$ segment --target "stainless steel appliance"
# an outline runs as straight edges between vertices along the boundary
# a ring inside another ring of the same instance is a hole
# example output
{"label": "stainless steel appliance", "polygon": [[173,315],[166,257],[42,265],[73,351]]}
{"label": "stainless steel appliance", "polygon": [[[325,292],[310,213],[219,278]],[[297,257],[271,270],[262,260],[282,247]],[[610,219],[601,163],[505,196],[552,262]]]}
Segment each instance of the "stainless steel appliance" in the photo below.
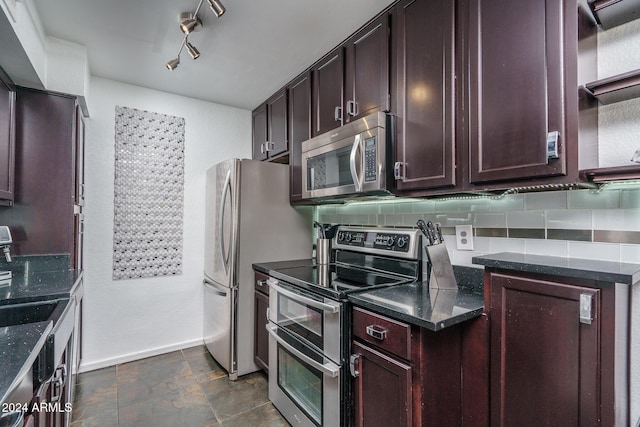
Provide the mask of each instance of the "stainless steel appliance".
{"label": "stainless steel appliance", "polygon": [[269,398],[292,425],[342,426],[350,424],[351,404],[351,389],[348,368],[351,316],[347,296],[351,293],[410,282],[420,278],[421,254],[420,238],[417,230],[387,229],[369,229],[341,227],[334,238],[335,263],[326,265],[311,263],[301,266],[272,270],[268,283],[270,287],[269,306]]}
{"label": "stainless steel appliance", "polygon": [[243,159],[232,159],[213,166],[207,172],[206,195],[204,291],[204,341],[210,353],[227,371],[231,379],[257,370],[253,357],[254,321],[252,263],[299,258],[301,254],[311,254],[311,221],[308,210],[294,210],[289,203],[289,166]]}
{"label": "stainless steel appliance", "polygon": [[394,116],[381,112],[377,112],[302,143],[302,199],[320,199],[377,194],[389,194],[393,192],[394,179],[393,174],[393,150],[395,135]]}

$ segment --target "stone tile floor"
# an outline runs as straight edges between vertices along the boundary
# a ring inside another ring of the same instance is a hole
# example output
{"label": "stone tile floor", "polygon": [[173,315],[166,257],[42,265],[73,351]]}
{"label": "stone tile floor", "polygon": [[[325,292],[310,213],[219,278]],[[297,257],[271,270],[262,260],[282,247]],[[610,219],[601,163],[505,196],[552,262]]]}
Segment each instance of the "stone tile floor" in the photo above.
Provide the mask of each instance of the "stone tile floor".
{"label": "stone tile floor", "polygon": [[267,375],[259,372],[240,377],[237,381],[230,381],[224,370],[214,361],[204,346],[198,346],[116,366],[80,374],[73,409],[71,427],[124,427],[201,426],[212,427],[216,426],[231,427],[264,426],[269,427],[290,426],[269,401]]}

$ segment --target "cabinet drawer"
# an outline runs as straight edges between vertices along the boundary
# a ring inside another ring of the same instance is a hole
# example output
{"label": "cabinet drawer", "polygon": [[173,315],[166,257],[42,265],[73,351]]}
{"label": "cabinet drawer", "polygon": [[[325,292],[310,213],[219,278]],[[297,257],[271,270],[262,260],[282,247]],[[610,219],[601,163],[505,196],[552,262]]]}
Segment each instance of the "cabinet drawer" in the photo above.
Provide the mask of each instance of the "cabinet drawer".
{"label": "cabinet drawer", "polygon": [[411,353],[411,329],[410,325],[388,318],[375,314],[359,308],[353,308],[353,331],[354,337],[371,344],[405,359],[410,359]]}
{"label": "cabinet drawer", "polygon": [[255,271],[255,280],[254,284],[255,290],[264,294],[269,295],[269,287],[267,284],[268,275]]}

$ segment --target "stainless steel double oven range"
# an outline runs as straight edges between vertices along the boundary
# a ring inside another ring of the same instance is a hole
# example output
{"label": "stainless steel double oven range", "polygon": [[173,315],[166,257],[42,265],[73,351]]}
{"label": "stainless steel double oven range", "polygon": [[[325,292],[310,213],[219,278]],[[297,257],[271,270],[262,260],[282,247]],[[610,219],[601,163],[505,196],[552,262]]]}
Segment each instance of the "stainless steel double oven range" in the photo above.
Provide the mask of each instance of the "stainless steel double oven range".
{"label": "stainless steel double oven range", "polygon": [[269,346],[269,398],[292,425],[327,426],[342,426],[351,424],[351,389],[348,366],[351,329],[351,313],[347,297],[351,293],[412,282],[421,276],[421,251],[420,238],[417,230],[340,227],[333,241],[335,262],[327,265],[316,265],[310,261],[305,265],[271,271],[268,282],[270,289],[268,318]]}

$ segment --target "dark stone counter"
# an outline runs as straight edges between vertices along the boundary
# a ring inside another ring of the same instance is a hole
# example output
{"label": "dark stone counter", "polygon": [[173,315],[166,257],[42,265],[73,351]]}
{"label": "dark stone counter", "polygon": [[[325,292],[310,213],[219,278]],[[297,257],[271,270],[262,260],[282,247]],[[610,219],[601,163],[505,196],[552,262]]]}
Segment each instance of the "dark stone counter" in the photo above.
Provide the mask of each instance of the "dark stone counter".
{"label": "dark stone counter", "polygon": [[559,276],[596,280],[600,281],[633,285],[640,282],[640,264],[636,264],[615,262],[573,258],[522,254],[506,252],[482,256],[472,258],[473,263],[483,265],[487,267]]}

